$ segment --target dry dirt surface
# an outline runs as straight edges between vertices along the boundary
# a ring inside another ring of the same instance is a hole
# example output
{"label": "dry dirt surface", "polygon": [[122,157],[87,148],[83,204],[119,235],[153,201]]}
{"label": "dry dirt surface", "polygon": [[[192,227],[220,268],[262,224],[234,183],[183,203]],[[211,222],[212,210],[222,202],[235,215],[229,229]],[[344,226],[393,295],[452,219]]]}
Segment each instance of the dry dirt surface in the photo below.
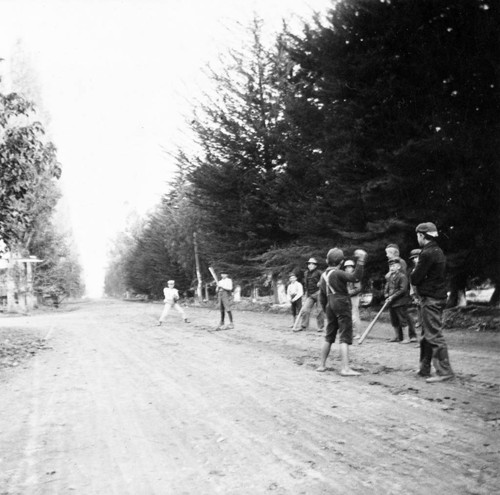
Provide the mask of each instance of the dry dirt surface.
{"label": "dry dirt surface", "polygon": [[234,330],[213,331],[219,319],[216,310],[186,308],[191,322],[186,325],[174,311],[163,326],[154,326],[162,308],[160,304],[113,301],[89,301],[65,306],[62,310],[22,317],[0,317],[0,343],[6,351],[0,363],[0,495],[63,494],[174,494],[418,494],[491,494],[500,492],[499,391],[499,332],[445,331],[457,377],[454,381],[430,385],[415,376],[419,352],[415,345],[388,344],[389,328],[384,322],[377,326],[363,344],[351,346],[352,366],[363,373],[359,378],[339,376],[338,347],[334,346],[329,372],[316,373],[322,336],[316,329],[292,334],[288,315],[236,311]]}

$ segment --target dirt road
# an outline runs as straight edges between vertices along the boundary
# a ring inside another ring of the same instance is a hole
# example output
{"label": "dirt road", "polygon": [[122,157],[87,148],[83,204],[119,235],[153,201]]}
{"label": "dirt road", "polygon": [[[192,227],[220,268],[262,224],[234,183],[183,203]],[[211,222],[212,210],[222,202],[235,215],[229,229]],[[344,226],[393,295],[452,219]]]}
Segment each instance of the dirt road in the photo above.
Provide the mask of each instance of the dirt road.
{"label": "dirt road", "polygon": [[419,352],[415,347],[386,343],[389,330],[381,324],[362,346],[352,346],[352,364],[363,376],[346,378],[338,375],[338,351],[335,347],[331,372],[315,373],[322,337],[319,332],[291,333],[287,316],[237,311],[235,330],[212,332],[218,315],[205,309],[188,308],[191,323],[183,324],[175,313],[170,314],[166,326],[154,326],[162,307],[157,304],[102,301],[76,304],[56,313],[0,319],[0,339],[9,332],[27,332],[48,345],[14,367],[0,369],[0,494],[120,494],[308,494],[490,494],[500,492],[499,476],[499,333],[447,332],[451,358],[458,377],[454,382],[429,385],[414,376]]}

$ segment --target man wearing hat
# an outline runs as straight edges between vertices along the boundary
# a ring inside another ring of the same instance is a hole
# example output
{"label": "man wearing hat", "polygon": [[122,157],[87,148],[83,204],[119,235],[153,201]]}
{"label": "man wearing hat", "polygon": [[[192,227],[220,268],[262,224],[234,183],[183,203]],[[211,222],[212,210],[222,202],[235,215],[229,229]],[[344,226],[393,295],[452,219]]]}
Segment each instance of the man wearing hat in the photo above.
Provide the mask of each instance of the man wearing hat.
{"label": "man wearing hat", "polygon": [[389,303],[391,323],[395,333],[395,335],[391,342],[400,342],[399,335],[400,328],[403,335],[402,345],[410,343],[408,316],[407,306],[410,303],[408,278],[403,268],[400,257],[389,259],[389,264],[390,274],[385,287],[385,293],[386,301]]}
{"label": "man wearing hat", "polygon": [[318,268],[318,261],[314,258],[310,258],[308,261],[308,268],[304,274],[304,289],[306,297],[303,307],[302,316],[301,327],[293,331],[303,331],[308,330],[310,315],[315,304],[318,308],[317,321],[318,331],[322,331],[324,324],[324,314],[319,303],[319,286],[318,286],[322,273]]}
{"label": "man wearing hat", "polygon": [[[430,383],[448,380],[455,376],[450,364],[448,350],[442,331],[442,317],[447,298],[447,290],[445,274],[446,266],[446,259],[443,252],[436,242],[438,232],[434,223],[427,222],[419,224],[416,228],[417,241],[422,249],[419,255],[418,262],[411,275],[411,282],[416,287],[420,300],[423,336],[420,343],[420,363],[419,376],[429,377],[426,381]],[[435,368],[437,376],[430,377],[431,361]]]}

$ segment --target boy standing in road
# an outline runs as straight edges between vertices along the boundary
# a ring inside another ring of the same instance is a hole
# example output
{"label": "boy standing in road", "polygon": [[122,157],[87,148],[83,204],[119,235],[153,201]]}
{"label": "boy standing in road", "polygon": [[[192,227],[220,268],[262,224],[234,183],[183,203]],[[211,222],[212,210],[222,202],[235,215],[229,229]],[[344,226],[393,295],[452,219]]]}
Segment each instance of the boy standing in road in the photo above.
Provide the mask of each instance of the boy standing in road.
{"label": "boy standing in road", "polygon": [[[354,335],[354,339],[359,339],[361,336],[361,323],[359,309],[360,298],[361,288],[361,284],[360,280],[355,282],[348,282],[348,291],[351,299],[352,311],[352,319]],[[355,269],[355,262],[351,260],[346,260],[344,264],[344,268],[347,273],[353,273]]]}
{"label": "boy standing in road", "polygon": [[[405,273],[409,280],[409,274],[407,264],[404,259],[400,258],[400,253],[398,244],[388,244],[385,250],[388,261],[395,258],[399,258],[401,267],[401,271]],[[409,330],[409,338],[411,342],[417,342],[417,337],[415,324],[412,317],[408,313],[408,318],[407,318]],[[398,330],[398,340],[404,340],[401,326]],[[389,278],[391,272],[389,271],[386,275],[386,282]]]}
{"label": "boy standing in road", "polygon": [[318,264],[316,258],[310,258],[308,261],[308,268],[304,274],[304,289],[306,296],[302,313],[301,327],[293,331],[304,331],[308,329],[310,316],[312,310],[315,304],[318,308],[317,321],[317,327],[318,331],[322,331],[324,324],[324,314],[319,303],[319,290],[318,286],[321,276],[321,272],[317,266]]}
{"label": "boy standing in road", "polygon": [[292,315],[293,319],[293,323],[292,327],[295,327],[296,319],[300,313],[302,305],[303,287],[301,283],[297,281],[297,276],[293,273],[291,273],[289,279],[289,284],[287,288],[287,297],[291,304]]}
{"label": "boy standing in road", "polygon": [[320,303],[326,314],[327,322],[325,341],[321,354],[321,364],[316,371],[321,372],[326,371],[326,362],[332,346],[336,339],[337,333],[339,333],[341,364],[340,375],[345,376],[357,376],[361,374],[350,368],[349,363],[349,347],[352,343],[353,338],[351,301],[346,284],[362,279],[365,261],[367,254],[364,250],[358,249],[354,254],[357,260],[356,267],[353,273],[348,273],[342,270],[341,266],[345,255],[341,249],[333,248],[328,252],[327,257],[328,268],[322,276],[320,283]]}
{"label": "boy standing in road", "polygon": [[[416,228],[417,241],[422,249],[417,264],[411,275],[411,280],[416,289],[420,299],[423,337],[420,342],[420,363],[419,376],[428,377],[426,381],[430,383],[453,379],[454,373],[450,364],[447,345],[442,332],[442,317],[447,299],[447,290],[445,274],[446,268],[446,259],[443,252],[437,243],[438,232],[435,224],[429,222],[420,224]],[[430,377],[431,367],[431,361],[438,376]]]}
{"label": "boy standing in road", "polygon": [[395,334],[394,338],[389,342],[400,342],[399,331],[401,329],[403,336],[402,344],[406,344],[410,343],[408,323],[408,314],[407,307],[410,302],[409,291],[409,285],[407,276],[403,269],[400,258],[393,258],[389,260],[390,273],[386,285],[385,294],[386,300],[389,304],[391,321]]}
{"label": "boy standing in road", "polygon": [[[220,315],[221,319],[217,330],[229,329],[233,329],[234,327],[232,311],[232,298],[233,284],[232,279],[229,278],[227,273],[221,273],[221,280],[217,281],[220,311]],[[227,312],[229,319],[229,324],[226,326],[224,326],[225,316],[225,312]]]}
{"label": "boy standing in road", "polygon": [[165,305],[162,313],[159,319],[158,326],[161,326],[165,320],[171,308],[173,308],[177,310],[183,319],[185,323],[189,322],[182,307],[178,303],[180,298],[178,290],[174,287],[175,283],[174,279],[167,282],[167,287],[163,289],[164,297],[164,301]]}

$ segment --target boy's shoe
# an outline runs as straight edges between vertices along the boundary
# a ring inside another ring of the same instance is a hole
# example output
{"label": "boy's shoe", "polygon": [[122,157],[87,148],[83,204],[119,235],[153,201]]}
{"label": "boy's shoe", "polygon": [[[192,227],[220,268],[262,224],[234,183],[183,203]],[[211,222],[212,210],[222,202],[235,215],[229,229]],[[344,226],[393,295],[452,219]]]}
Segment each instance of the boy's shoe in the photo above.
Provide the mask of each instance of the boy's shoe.
{"label": "boy's shoe", "polygon": [[411,340],[404,340],[399,342],[402,344],[407,344],[411,343]]}
{"label": "boy's shoe", "polygon": [[229,323],[226,328],[227,329],[234,329],[234,325],[233,323]]}
{"label": "boy's shoe", "polygon": [[453,379],[455,375],[451,374],[449,375],[439,375],[432,377],[426,379],[426,382],[429,383],[436,383]]}
{"label": "boy's shoe", "polygon": [[416,342],[417,342],[417,338],[413,337],[408,340],[413,343]]}
{"label": "boy's shoe", "polygon": [[393,338],[388,341],[390,343],[396,342],[400,342],[399,338]]}
{"label": "boy's shoe", "polygon": [[189,318],[184,318],[184,322],[186,323],[190,323],[191,322],[187,319]]}
{"label": "boy's shoe", "polygon": [[426,378],[432,377],[431,376],[430,372],[428,373],[424,372],[420,370],[416,371],[416,373],[417,377]]}

